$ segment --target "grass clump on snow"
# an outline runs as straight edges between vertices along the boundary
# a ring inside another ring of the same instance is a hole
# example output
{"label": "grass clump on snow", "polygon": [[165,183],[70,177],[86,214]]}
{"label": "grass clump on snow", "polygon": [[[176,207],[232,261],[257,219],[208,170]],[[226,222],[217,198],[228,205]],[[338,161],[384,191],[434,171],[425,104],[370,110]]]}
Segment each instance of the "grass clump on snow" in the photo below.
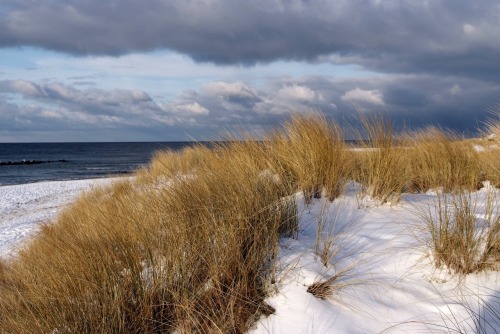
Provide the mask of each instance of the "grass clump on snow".
{"label": "grass clump on snow", "polygon": [[446,267],[453,273],[462,276],[489,268],[495,268],[500,262],[500,215],[497,191],[496,189],[483,190],[485,198],[479,200],[480,193],[474,193],[465,190],[453,193],[438,192],[434,205],[419,208],[419,215],[426,224],[425,230],[428,246],[431,251],[432,259],[436,267]]}
{"label": "grass clump on snow", "polygon": [[356,159],[355,168],[352,169],[352,178],[363,185],[363,195],[367,195],[376,200],[382,204],[388,202],[397,202],[406,185],[408,177],[406,173],[408,170],[408,156],[397,140],[393,130],[391,121],[382,117],[361,117],[362,130],[359,134],[359,141],[361,144],[361,150],[354,151]]}
{"label": "grass clump on snow", "polygon": [[[462,276],[489,268],[497,269],[500,262],[500,216],[497,190],[489,184],[499,185],[498,180],[500,169],[500,152],[496,147],[478,150],[474,140],[467,140],[449,131],[432,128],[424,130],[405,135],[404,141],[407,148],[406,152],[411,158],[411,164],[406,166],[411,170],[407,190],[412,191],[425,192],[429,190],[437,190],[436,201],[428,206],[421,206],[418,211],[425,226],[425,240],[436,267],[444,267],[454,274]],[[490,122],[486,131],[494,134],[500,124],[499,120]],[[487,186],[480,192],[476,192],[483,184]]]}
{"label": "grass clump on snow", "polygon": [[284,126],[284,130],[269,137],[268,141],[270,149],[276,156],[276,161],[285,173],[282,177],[288,179],[293,180],[304,194],[307,203],[314,197],[317,198],[321,197],[323,190],[331,202],[342,193],[347,182],[351,166],[350,155],[346,148],[342,129],[337,124],[329,122],[320,114],[316,114],[310,117],[294,116]]}
{"label": "grass clump on snow", "polygon": [[410,166],[412,178],[408,188],[414,191],[424,192],[430,189],[440,188],[446,192],[455,191],[460,189],[473,190],[479,189],[483,180],[483,169],[480,162],[479,153],[475,150],[470,142],[465,141],[456,134],[435,128],[429,128],[406,136],[410,146],[411,164]]}
{"label": "grass clump on snow", "polygon": [[500,188],[500,105],[495,113],[496,117],[496,120],[492,120],[488,123],[484,133],[484,137],[481,144],[483,144],[479,157],[484,170],[485,178],[498,188]]}

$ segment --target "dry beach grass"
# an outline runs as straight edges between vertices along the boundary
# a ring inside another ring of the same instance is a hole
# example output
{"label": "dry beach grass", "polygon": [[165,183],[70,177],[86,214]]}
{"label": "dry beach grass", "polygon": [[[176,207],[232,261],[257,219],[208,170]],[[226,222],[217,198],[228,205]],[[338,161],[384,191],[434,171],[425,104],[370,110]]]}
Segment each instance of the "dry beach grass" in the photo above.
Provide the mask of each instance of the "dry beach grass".
{"label": "dry beach grass", "polygon": [[[497,146],[478,153],[468,141],[445,131],[431,129],[412,134],[394,135],[389,121],[382,119],[363,119],[363,150],[353,150],[343,142],[343,129],[319,115],[293,116],[282,128],[268,134],[265,140],[257,142],[251,139],[215,144],[211,150],[201,145],[178,152],[158,152],[148,169],[138,171],[135,178],[87,193],[62,213],[56,221],[43,226],[39,234],[11,260],[0,262],[0,333],[13,333],[240,333],[246,332],[259,316],[271,314],[274,310],[264,301],[275,278],[275,264],[279,239],[284,236],[294,236],[298,228],[295,194],[302,191],[306,200],[323,195],[332,200],[341,195],[348,181],[353,179],[362,185],[360,196],[369,196],[381,203],[398,201],[403,191],[425,191],[439,187],[444,195],[436,212],[422,213],[422,220],[433,241],[427,244],[437,266],[445,265],[460,275],[497,266],[500,260],[498,207],[496,199],[492,199],[488,227],[478,231],[472,218],[474,202],[467,196],[484,181],[490,180],[498,186],[500,151]],[[326,299],[336,281],[333,277],[310,287],[312,293]],[[488,130],[498,131],[499,125],[493,122]]]}

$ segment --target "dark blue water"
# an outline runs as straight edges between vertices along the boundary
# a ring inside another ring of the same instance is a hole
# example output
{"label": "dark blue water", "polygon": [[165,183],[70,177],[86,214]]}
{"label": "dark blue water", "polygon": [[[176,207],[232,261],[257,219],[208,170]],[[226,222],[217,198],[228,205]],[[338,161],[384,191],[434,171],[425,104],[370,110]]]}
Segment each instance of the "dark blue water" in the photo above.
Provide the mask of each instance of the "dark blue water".
{"label": "dark blue water", "polygon": [[147,143],[34,143],[0,144],[0,185],[11,185],[53,180],[68,180],[96,178],[130,173],[139,167],[146,166],[156,151],[168,149],[177,150],[193,144],[189,142],[151,142]]}

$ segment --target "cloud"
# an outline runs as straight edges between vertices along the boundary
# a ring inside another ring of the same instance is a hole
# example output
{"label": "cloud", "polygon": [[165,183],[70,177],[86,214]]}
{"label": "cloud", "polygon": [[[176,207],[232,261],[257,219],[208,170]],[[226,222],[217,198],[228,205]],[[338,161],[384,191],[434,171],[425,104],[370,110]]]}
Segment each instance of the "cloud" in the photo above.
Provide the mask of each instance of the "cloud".
{"label": "cloud", "polygon": [[194,1],[176,0],[169,1],[153,0],[146,2],[135,0],[114,1],[82,0],[40,1],[4,0],[0,12],[0,46],[7,47],[29,45],[79,55],[119,55],[163,49],[175,50],[197,61],[221,64],[239,64],[248,65],[279,60],[301,60],[315,62],[322,57],[334,55],[343,61],[353,61],[369,69],[397,73],[416,73],[420,72],[456,74],[488,78],[498,83],[500,68],[500,45],[497,41],[500,30],[500,7],[497,0],[420,1],[416,0],[388,1],[369,1],[361,0],[339,1],[315,0],[261,0],[238,2],[227,0]]}
{"label": "cloud", "polygon": [[360,103],[358,102],[366,103],[377,106],[384,106],[385,104],[382,95],[378,89],[372,90],[364,90],[357,87],[356,88],[348,91],[340,97],[344,101],[354,103]]}
{"label": "cloud", "polygon": [[282,88],[278,91],[278,95],[281,99],[286,100],[291,100],[308,102],[312,102],[316,100],[323,100],[323,96],[320,94],[318,94],[309,88],[301,85],[294,84],[292,85],[286,86]]}
{"label": "cloud", "polygon": [[152,97],[147,91],[132,89],[109,89],[81,86],[43,80],[35,82],[24,80],[0,80],[0,141],[58,140],[62,141],[89,140],[162,140],[217,139],[224,130],[236,131],[244,127],[261,130],[280,124],[292,113],[321,112],[339,121],[352,120],[357,106],[387,114],[397,126],[415,128],[432,124],[452,128],[461,132],[472,132],[489,117],[488,108],[497,104],[500,86],[474,79],[423,75],[398,75],[351,78],[303,77],[290,78],[284,77],[269,79],[257,85],[241,81],[213,81],[193,89],[186,90],[167,100]]}
{"label": "cloud", "polygon": [[468,36],[472,36],[477,33],[477,29],[474,25],[467,23],[463,25],[463,30],[464,34]]}
{"label": "cloud", "polygon": [[[36,83],[20,80],[0,81],[0,95],[8,96],[4,99],[11,104],[16,103],[20,110],[25,110],[27,114],[26,118],[35,117],[57,118],[67,123],[84,123],[97,126],[112,126],[140,124],[144,124],[144,120],[137,116],[143,116],[147,119],[152,117],[152,115],[162,113],[161,108],[145,92],[138,90],[131,90],[115,89],[111,90],[91,89],[80,89],[60,83],[48,82]],[[14,96],[22,96],[20,103]],[[26,108],[26,104],[37,106],[32,108]]]}
{"label": "cloud", "polygon": [[228,82],[218,81],[216,82],[210,83],[205,86],[205,90],[211,94],[213,94],[223,98],[238,96],[243,98],[254,97],[256,96],[256,91],[245,84],[241,82]]}
{"label": "cloud", "polygon": [[21,80],[17,80],[9,83],[11,87],[13,92],[16,92],[26,96],[36,97],[37,96],[41,96],[42,94],[37,86],[30,82],[25,81]]}
{"label": "cloud", "polygon": [[321,109],[328,110],[335,105],[332,100],[330,104],[325,99],[322,93],[312,87],[311,83],[306,80],[284,79],[274,83],[265,93],[263,91],[261,102],[255,106],[255,110],[258,114],[265,115],[279,115],[283,116],[293,113],[301,113],[315,111],[320,111]]}
{"label": "cloud", "polygon": [[[192,102],[194,103],[182,104],[173,106],[172,109],[175,113],[185,114],[202,115],[207,115],[209,114],[209,110],[198,103],[196,102]],[[166,106],[167,109],[170,106]]]}
{"label": "cloud", "polygon": [[216,97],[225,108],[234,109],[245,109],[252,108],[257,103],[261,101],[261,99],[258,95],[257,91],[242,82],[229,82],[217,81],[206,85],[203,89],[204,93]]}
{"label": "cloud", "polygon": [[452,95],[457,95],[461,93],[462,93],[463,90],[462,89],[459,84],[455,84],[449,89],[449,93]]}

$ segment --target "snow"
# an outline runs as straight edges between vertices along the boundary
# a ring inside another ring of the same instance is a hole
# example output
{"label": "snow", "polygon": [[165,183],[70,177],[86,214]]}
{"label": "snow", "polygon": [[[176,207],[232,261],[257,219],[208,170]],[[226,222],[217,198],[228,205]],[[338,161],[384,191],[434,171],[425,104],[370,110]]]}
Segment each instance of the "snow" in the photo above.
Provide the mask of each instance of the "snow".
{"label": "snow", "polygon": [[[356,187],[351,187],[350,192],[331,203],[323,197],[306,206],[300,197],[301,225],[298,239],[283,239],[280,246],[279,264],[280,272],[274,288],[275,293],[265,301],[276,309],[275,314],[261,319],[251,333],[388,333],[429,333],[467,332],[498,333],[500,329],[500,307],[499,276],[497,271],[468,275],[464,281],[452,276],[445,270],[437,270],[431,264],[424,246],[416,242],[423,237],[421,232],[422,224],[417,213],[423,206],[434,205],[437,194],[432,192],[416,195],[405,195],[400,204],[377,206],[374,202],[360,201]],[[306,291],[312,283],[330,278],[338,275],[332,284],[334,291],[330,298],[321,299]],[[474,195],[484,203],[491,188],[486,187]],[[327,261],[320,259],[325,242],[332,250]],[[323,231],[318,252],[316,234],[319,226]],[[484,205],[478,205],[478,217],[484,216]]]}
{"label": "snow", "polygon": [[494,133],[492,133],[484,137],[484,140],[491,141],[495,140],[497,137],[498,136]]}
{"label": "snow", "polygon": [[[251,334],[272,333],[428,333],[466,332],[498,333],[500,326],[500,299],[498,270],[469,275],[463,280],[452,276],[444,269],[435,269],[431,264],[426,248],[416,240],[423,238],[418,210],[434,204],[439,191],[422,194],[404,194],[400,203],[391,205],[377,205],[375,201],[359,198],[359,186],[352,182],[345,194],[331,203],[325,198],[313,200],[311,204],[306,205],[301,195],[297,194],[300,222],[299,232],[297,238],[284,238],[280,241],[277,282],[270,286],[271,294],[265,301],[276,310],[274,314],[260,319],[252,330]],[[41,224],[54,218],[60,210],[83,191],[112,182],[108,179],[52,182],[0,187],[0,256],[13,255],[28,237],[34,235]],[[308,292],[308,287],[315,282],[321,282],[331,278],[333,291],[330,297],[322,299]],[[494,187],[488,185],[474,194],[480,204],[485,203],[488,195],[494,190],[498,199],[500,194]],[[484,205],[477,205],[477,218],[485,217]]]}
{"label": "snow", "polygon": [[5,257],[9,255],[13,255],[15,251],[22,243],[27,238],[35,234],[39,226],[55,218],[58,212],[69,203],[75,199],[81,192],[92,188],[101,185],[109,184],[112,179],[91,179],[85,180],[42,182],[37,183],[18,185],[4,186],[0,186],[0,257]]}
{"label": "snow", "polygon": [[476,152],[485,152],[486,150],[483,146],[479,145],[474,145],[473,147]]}

